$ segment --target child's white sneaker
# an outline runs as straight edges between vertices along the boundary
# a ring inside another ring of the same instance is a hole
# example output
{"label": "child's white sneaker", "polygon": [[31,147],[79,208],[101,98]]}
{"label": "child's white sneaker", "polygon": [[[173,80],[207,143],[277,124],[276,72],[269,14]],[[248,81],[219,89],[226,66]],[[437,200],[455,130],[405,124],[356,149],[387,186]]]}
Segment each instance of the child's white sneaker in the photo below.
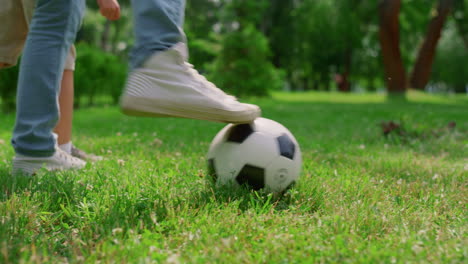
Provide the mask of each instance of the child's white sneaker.
{"label": "child's white sneaker", "polygon": [[72,145],[71,148],[71,155],[76,158],[78,158],[82,160],[91,162],[95,162],[103,160],[103,157],[90,153],[88,153],[78,148],[74,145]]}
{"label": "child's white sneaker", "polygon": [[82,169],[86,164],[86,162],[78,158],[76,158],[65,152],[58,147],[57,146],[54,155],[50,157],[30,157],[18,154],[13,158],[13,175],[25,174],[26,175],[32,175],[42,168],[51,171],[61,170]]}
{"label": "child's white sneaker", "polygon": [[[195,70],[192,65],[187,62],[187,49],[185,43],[179,43],[173,47],[165,51],[157,53],[150,58],[142,67],[134,70],[130,73],[125,90],[121,98],[121,106],[124,113],[129,115],[146,116],[163,116],[199,119],[219,122],[238,123],[250,123],[262,113],[257,105],[239,103],[235,97],[228,95],[218,88]],[[239,80],[240,86],[243,81]]]}

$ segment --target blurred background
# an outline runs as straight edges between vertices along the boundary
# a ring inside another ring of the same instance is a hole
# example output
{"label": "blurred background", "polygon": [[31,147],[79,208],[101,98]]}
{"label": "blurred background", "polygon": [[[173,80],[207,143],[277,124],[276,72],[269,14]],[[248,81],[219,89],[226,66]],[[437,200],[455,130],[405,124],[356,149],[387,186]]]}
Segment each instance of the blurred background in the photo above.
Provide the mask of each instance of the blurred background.
{"label": "blurred background", "polygon": [[[241,97],[256,96],[268,96],[275,91],[333,91],[361,93],[366,92],[386,92],[390,95],[404,96],[410,88],[433,93],[467,93],[468,85],[468,0],[187,0],[185,26],[190,52],[190,61],[202,73],[224,90]],[[123,15],[119,21],[111,22],[100,16],[95,0],[87,0],[88,10],[76,43],[78,55],[75,76],[76,107],[107,103],[117,103],[126,78],[128,54],[133,45],[132,14],[129,0],[120,0]],[[15,96],[18,67],[0,71],[0,99],[2,112],[14,111]]]}

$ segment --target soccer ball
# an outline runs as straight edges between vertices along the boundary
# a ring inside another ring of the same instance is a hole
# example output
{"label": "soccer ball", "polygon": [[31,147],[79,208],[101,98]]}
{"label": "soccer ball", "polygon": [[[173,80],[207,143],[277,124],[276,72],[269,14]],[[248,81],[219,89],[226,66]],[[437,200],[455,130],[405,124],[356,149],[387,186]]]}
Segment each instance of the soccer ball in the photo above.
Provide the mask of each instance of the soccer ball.
{"label": "soccer ball", "polygon": [[301,153],[298,143],[290,131],[280,124],[272,120],[264,118],[257,118],[252,124],[230,124],[225,127],[216,135],[211,144],[207,155],[208,165],[208,172],[213,178],[217,185],[245,185],[255,190],[263,189],[269,192],[281,192],[287,190],[295,183],[299,176],[302,162]]}

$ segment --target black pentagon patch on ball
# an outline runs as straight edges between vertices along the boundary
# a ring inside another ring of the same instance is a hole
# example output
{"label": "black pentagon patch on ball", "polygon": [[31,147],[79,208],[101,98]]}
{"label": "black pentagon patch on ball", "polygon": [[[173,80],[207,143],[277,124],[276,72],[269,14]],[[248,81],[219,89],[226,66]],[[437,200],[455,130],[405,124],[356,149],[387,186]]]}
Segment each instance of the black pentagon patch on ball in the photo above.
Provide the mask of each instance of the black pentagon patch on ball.
{"label": "black pentagon patch on ball", "polygon": [[254,131],[251,125],[249,124],[238,124],[240,125],[236,125],[230,129],[228,139],[227,137],[227,142],[232,142],[241,143],[245,141]]}
{"label": "black pentagon patch on ball", "polygon": [[237,177],[236,176],[236,181],[241,185],[247,185],[253,189],[255,190],[259,190],[265,187],[265,170],[262,168],[257,167],[252,165],[246,164],[239,173]]}
{"label": "black pentagon patch on ball", "polygon": [[278,143],[281,156],[283,156],[292,160],[294,158],[295,152],[295,145],[294,143],[287,134],[283,134],[277,138],[277,141]]}
{"label": "black pentagon patch on ball", "polygon": [[215,183],[217,180],[217,175],[214,162],[214,158],[208,160],[208,176],[210,176],[213,180]]}

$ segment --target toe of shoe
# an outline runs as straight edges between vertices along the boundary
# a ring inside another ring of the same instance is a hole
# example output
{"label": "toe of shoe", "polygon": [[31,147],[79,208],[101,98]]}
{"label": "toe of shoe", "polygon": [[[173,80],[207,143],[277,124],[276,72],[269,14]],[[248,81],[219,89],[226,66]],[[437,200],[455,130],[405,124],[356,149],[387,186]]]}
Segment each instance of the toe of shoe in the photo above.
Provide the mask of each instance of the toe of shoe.
{"label": "toe of shoe", "polygon": [[248,110],[249,111],[251,112],[252,116],[259,117],[261,114],[261,110],[259,106],[252,104],[244,104]]}

